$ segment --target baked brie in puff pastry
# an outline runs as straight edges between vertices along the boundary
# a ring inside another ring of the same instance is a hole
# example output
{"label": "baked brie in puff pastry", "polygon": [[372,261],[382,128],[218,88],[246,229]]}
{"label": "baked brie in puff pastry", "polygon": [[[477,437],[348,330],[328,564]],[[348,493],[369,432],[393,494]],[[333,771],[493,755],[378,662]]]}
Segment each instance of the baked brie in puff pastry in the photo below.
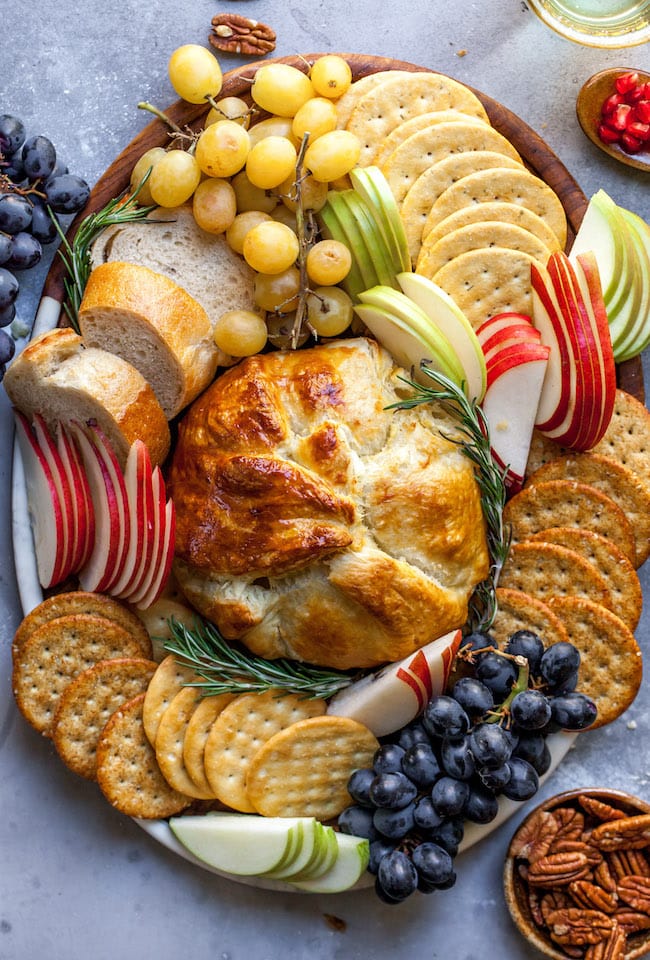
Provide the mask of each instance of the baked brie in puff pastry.
{"label": "baked brie in puff pastry", "polygon": [[466,621],[468,599],[475,585],[486,577],[489,565],[484,520],[473,468],[460,447],[439,435],[454,426],[430,404],[403,411],[386,408],[409,392],[391,356],[372,339],[338,340],[309,349],[252,356],[224,373],[196,400],[181,421],[168,484],[177,509],[176,577],[186,598],[229,639],[241,640],[252,652],[267,658],[287,657],[340,669],[372,667],[401,658]]}

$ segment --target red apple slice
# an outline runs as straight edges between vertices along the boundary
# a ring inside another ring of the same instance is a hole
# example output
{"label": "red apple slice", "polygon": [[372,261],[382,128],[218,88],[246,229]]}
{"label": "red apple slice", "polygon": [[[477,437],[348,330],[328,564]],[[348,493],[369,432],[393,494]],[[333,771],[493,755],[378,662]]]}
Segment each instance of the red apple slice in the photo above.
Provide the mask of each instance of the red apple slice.
{"label": "red apple slice", "polygon": [[103,460],[113,485],[115,493],[114,504],[118,513],[116,524],[119,535],[114,560],[114,566],[105,588],[105,592],[112,593],[122,575],[128,552],[130,535],[130,515],[129,502],[123,472],[118,458],[107,437],[95,422],[88,422],[87,427],[87,433],[98,454]]}
{"label": "red apple slice", "polygon": [[532,318],[522,313],[508,311],[493,315],[482,322],[476,331],[477,338],[482,347],[487,338],[499,331],[515,326],[527,326],[535,329]]}
{"label": "red apple slice", "polygon": [[150,558],[153,536],[153,496],[151,484],[152,469],[147,447],[142,440],[136,440],[131,446],[128,453],[124,472],[124,479],[129,508],[129,519],[130,525],[127,550],[123,569],[121,575],[112,588],[113,595],[127,598],[139,588],[144,576]]}
{"label": "red apple slice", "polygon": [[526,342],[512,344],[495,354],[492,361],[487,365],[487,386],[489,390],[492,383],[511,368],[516,367],[524,363],[538,361],[547,361],[550,353],[550,348],[543,344]]}
{"label": "red apple slice", "polygon": [[590,448],[596,445],[605,433],[613,416],[616,388],[616,368],[610,329],[603,297],[598,267],[594,254],[578,254],[575,266],[575,274],[591,319],[601,369],[603,392],[601,399],[601,419]]}
{"label": "red apple slice", "polygon": [[561,319],[560,309],[554,289],[547,270],[532,263],[531,272],[533,311],[533,322],[540,331],[542,342],[550,348],[545,377],[536,418],[536,427],[543,434],[559,425],[565,418],[571,397],[575,395],[575,385],[576,371],[571,359],[572,355],[567,337],[567,333]]}
{"label": "red apple slice", "polygon": [[151,573],[148,589],[140,595],[131,599],[139,609],[145,609],[152,605],[160,596],[166,584],[170,574],[174,557],[175,541],[175,507],[171,498],[165,503],[165,490],[164,481],[160,469],[156,467],[153,473],[153,489],[154,503],[159,505],[157,529],[157,551],[151,567]]}
{"label": "red apple slice", "polygon": [[64,563],[66,547],[65,512],[49,463],[39,445],[29,422],[24,415],[16,411],[16,433],[23,464],[39,582],[44,589],[60,582],[65,577]]}
{"label": "red apple slice", "polygon": [[507,326],[497,330],[485,338],[482,347],[486,362],[496,353],[501,349],[510,344],[532,342],[537,343],[541,342],[541,333],[531,324],[511,324]]}
{"label": "red apple slice", "polygon": [[93,504],[88,481],[79,452],[67,430],[63,424],[58,423],[56,439],[57,447],[73,493],[73,499],[75,518],[75,550],[72,562],[72,571],[77,572],[84,566],[90,555],[94,541],[94,531],[95,525]]}
{"label": "red apple slice", "polygon": [[63,549],[60,576],[60,580],[64,580],[74,572],[74,556],[76,545],[76,516],[73,487],[70,483],[56,444],[41,414],[35,413],[32,420],[32,428],[35,439],[50,468],[52,478],[56,486],[63,513]]}

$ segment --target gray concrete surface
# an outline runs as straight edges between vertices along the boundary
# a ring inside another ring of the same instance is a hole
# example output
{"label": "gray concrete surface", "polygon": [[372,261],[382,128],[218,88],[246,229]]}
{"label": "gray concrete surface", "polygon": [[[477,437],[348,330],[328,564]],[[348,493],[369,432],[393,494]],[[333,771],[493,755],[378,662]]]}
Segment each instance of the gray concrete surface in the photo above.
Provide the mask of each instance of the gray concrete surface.
{"label": "gray concrete surface", "polygon": [[[509,836],[526,809],[458,861],[458,883],[452,891],[410,901],[394,910],[378,902],[372,892],[323,897],[293,896],[259,891],[216,878],[184,862],[153,841],[135,823],[112,810],[94,787],[64,770],[51,745],[24,724],[11,700],[10,641],[20,618],[10,540],[11,415],[5,394],[0,390],[0,520],[4,543],[0,564],[0,960],[136,960],[251,960],[389,960],[414,956],[429,960],[476,960],[489,957],[519,960],[534,955],[511,925],[501,894],[501,868]],[[521,116],[546,139],[589,194],[602,186],[620,203],[650,218],[650,176],[622,168],[595,149],[583,136],[575,120],[575,97],[583,81],[608,65],[650,69],[649,47],[609,52],[573,45],[544,28],[522,0],[412,0],[408,3],[335,0],[299,4],[294,0],[225,0],[220,6],[201,0],[87,1],[57,0],[38,3],[17,0],[2,4],[3,28],[0,32],[0,111],[21,115],[32,133],[46,133],[73,170],[93,182],[148,120],[135,106],[144,98],[163,106],[175,99],[166,76],[166,61],[175,47],[186,42],[206,43],[212,15],[226,9],[272,24],[278,35],[277,55],[319,51],[345,51],[397,57],[439,70],[488,93]],[[543,791],[542,797],[570,787],[607,784],[646,796],[650,795],[650,695],[647,683],[627,715],[606,729],[583,736]],[[50,252],[42,269],[25,282],[19,306],[25,320],[33,315]],[[647,655],[650,636],[650,599],[637,636]],[[650,594],[648,567],[641,573],[647,598]],[[223,57],[224,68],[244,61]]]}

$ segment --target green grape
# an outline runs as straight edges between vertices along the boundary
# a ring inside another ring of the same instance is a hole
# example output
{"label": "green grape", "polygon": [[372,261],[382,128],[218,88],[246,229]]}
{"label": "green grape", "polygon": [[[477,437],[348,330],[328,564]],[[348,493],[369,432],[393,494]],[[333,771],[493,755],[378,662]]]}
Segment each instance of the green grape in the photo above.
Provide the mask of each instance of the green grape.
{"label": "green grape", "polygon": [[347,276],[351,267],[352,259],[350,251],[344,243],[331,239],[326,239],[318,242],[309,250],[306,260],[306,267],[308,275],[311,281],[320,286],[327,286],[337,284]]}
{"label": "green grape", "polygon": [[255,146],[262,139],[269,136],[279,136],[284,137],[292,141],[297,148],[299,141],[295,140],[292,131],[292,118],[273,116],[265,119],[255,124],[250,128],[249,133],[251,147]]}
{"label": "green grape", "polygon": [[336,337],[343,333],[350,325],[353,315],[353,306],[351,298],[340,288],[335,286],[322,286],[310,293],[307,299],[307,317],[309,325],[318,336],[327,337]]}
{"label": "green grape", "polygon": [[300,272],[294,265],[281,273],[272,275],[260,273],[256,274],[254,282],[254,299],[257,306],[266,311],[274,311],[279,310],[285,313],[297,309],[297,298],[300,291]]}
{"label": "green grape", "polygon": [[200,228],[212,234],[222,234],[230,227],[236,216],[236,199],[234,190],[228,181],[221,179],[208,178],[200,182],[193,195],[193,213],[195,221]]}
{"label": "green grape", "polygon": [[220,316],[215,324],[214,335],[214,341],[217,347],[227,354],[234,357],[242,357],[251,356],[261,351],[266,344],[268,333],[264,319],[254,312],[241,309],[228,311]]}
{"label": "green grape", "polygon": [[222,120],[204,129],[197,140],[195,155],[201,171],[209,176],[216,177],[229,177],[241,170],[245,163],[250,147],[249,135],[245,129],[235,121],[229,120]]}
{"label": "green grape", "polygon": [[295,263],[299,252],[299,242],[295,233],[287,225],[272,220],[268,222],[261,223],[251,229],[244,238],[243,251],[244,258],[253,269],[261,273],[277,274],[281,273]]}
{"label": "green grape", "polygon": [[[268,340],[275,347],[282,350],[286,350],[292,348],[293,344],[293,329],[296,318],[295,312],[286,313],[275,313],[268,315],[267,320]],[[303,346],[309,338],[309,332],[305,324],[300,332],[297,343],[298,347]]]}
{"label": "green grape", "polygon": [[241,170],[231,181],[236,196],[238,213],[255,210],[271,213],[279,203],[279,198],[256,186],[251,183],[245,170]]}
{"label": "green grape", "polygon": [[280,203],[273,211],[271,216],[273,220],[286,225],[295,233],[297,233],[297,224],[295,212],[283,203]]}
{"label": "green grape", "polygon": [[165,157],[161,158],[153,168],[148,182],[151,196],[154,203],[166,208],[178,206],[186,202],[193,194],[201,179],[201,172],[195,157],[185,151],[175,149],[166,153]]}
{"label": "green grape", "polygon": [[352,83],[352,74],[350,66],[342,57],[332,54],[328,54],[315,61],[311,68],[310,75],[315,92],[319,96],[332,99],[336,99],[346,93]]}
{"label": "green grape", "polygon": [[171,55],[168,65],[168,73],[170,81],[176,93],[183,99],[191,103],[199,104],[205,101],[206,97],[216,97],[222,86],[222,71],[216,58],[208,49],[197,44],[186,44],[176,49]]}
{"label": "green grape", "polygon": [[305,134],[309,134],[308,142],[311,143],[323,134],[336,129],[337,123],[337,114],[335,106],[330,100],[320,97],[315,97],[305,102],[296,113],[292,123],[292,131],[297,140],[301,142]]}
{"label": "green grape", "polygon": [[[146,151],[135,164],[132,171],[130,179],[130,190],[135,191],[141,183],[150,168],[151,170],[162,158],[166,156],[166,150],[162,147],[153,147]],[[150,190],[150,178],[141,186],[138,196],[138,203],[143,206],[147,206],[154,203]]]}
{"label": "green grape", "polygon": [[[317,181],[313,176],[308,175],[302,179],[301,186],[302,205],[303,209],[318,212],[325,204],[327,200],[328,184]],[[297,194],[295,186],[295,175],[292,175],[278,187],[278,192],[282,198],[282,203],[290,210],[295,212],[297,208]]]}
{"label": "green grape", "polygon": [[271,216],[267,213],[257,210],[250,210],[237,214],[231,224],[226,231],[226,239],[231,248],[236,252],[241,255],[243,254],[243,245],[244,239],[249,230],[259,223],[271,220]]}
{"label": "green grape", "polygon": [[204,122],[204,128],[225,119],[233,120],[238,123],[246,129],[248,129],[250,122],[250,109],[245,101],[238,97],[231,96],[220,99],[209,111]]}
{"label": "green grape", "polygon": [[296,170],[297,154],[294,146],[287,138],[276,136],[268,136],[257,143],[249,152],[246,163],[246,172],[250,181],[253,185],[265,190],[275,188]]}
{"label": "green grape", "polygon": [[304,160],[306,168],[310,170],[315,179],[324,182],[331,182],[348,173],[357,164],[360,154],[360,142],[354,134],[345,130],[334,130],[324,134],[307,147]]}
{"label": "green grape", "polygon": [[284,117],[293,117],[304,102],[314,96],[314,91],[311,81],[307,75],[291,65],[279,63],[268,63],[259,68],[256,73],[251,90],[252,97],[256,104],[270,113]]}

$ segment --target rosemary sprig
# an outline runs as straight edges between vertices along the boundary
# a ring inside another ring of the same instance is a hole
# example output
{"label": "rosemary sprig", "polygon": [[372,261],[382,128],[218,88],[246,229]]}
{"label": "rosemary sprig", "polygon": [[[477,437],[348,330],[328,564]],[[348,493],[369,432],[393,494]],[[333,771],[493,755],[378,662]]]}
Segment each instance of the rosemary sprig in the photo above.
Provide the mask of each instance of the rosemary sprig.
{"label": "rosemary sprig", "polygon": [[202,679],[189,685],[199,687],[206,696],[227,693],[261,692],[271,689],[277,689],[302,695],[306,699],[329,698],[352,683],[354,678],[353,674],[323,669],[286,659],[268,660],[258,657],[226,641],[212,624],[200,622],[192,629],[172,618],[169,622],[172,638],[164,642],[165,650],[191,669]]}
{"label": "rosemary sprig", "polygon": [[505,477],[508,469],[501,469],[492,458],[489,428],[485,415],[476,400],[469,400],[455,383],[423,362],[420,369],[432,380],[432,386],[424,385],[406,378],[400,378],[414,391],[411,395],[393,404],[391,408],[410,409],[425,403],[437,403],[457,421],[457,436],[442,435],[450,441],[461,445],[464,455],[473,463],[487,528],[487,541],[491,564],[488,577],[476,587],[470,602],[469,624],[472,630],[487,631],[493,623],[497,610],[496,591],[501,571],[508,555],[511,541],[511,531],[502,519],[506,498]]}
{"label": "rosemary sprig", "polygon": [[75,332],[79,333],[78,312],[86,285],[92,268],[90,250],[100,233],[108,227],[145,219],[155,206],[137,206],[137,196],[152,170],[149,170],[136,189],[130,196],[124,194],[112,199],[101,209],[83,219],[71,244],[57,220],[53,219],[61,240],[59,251],[67,273],[64,283],[66,298],[64,309],[71,325]]}

